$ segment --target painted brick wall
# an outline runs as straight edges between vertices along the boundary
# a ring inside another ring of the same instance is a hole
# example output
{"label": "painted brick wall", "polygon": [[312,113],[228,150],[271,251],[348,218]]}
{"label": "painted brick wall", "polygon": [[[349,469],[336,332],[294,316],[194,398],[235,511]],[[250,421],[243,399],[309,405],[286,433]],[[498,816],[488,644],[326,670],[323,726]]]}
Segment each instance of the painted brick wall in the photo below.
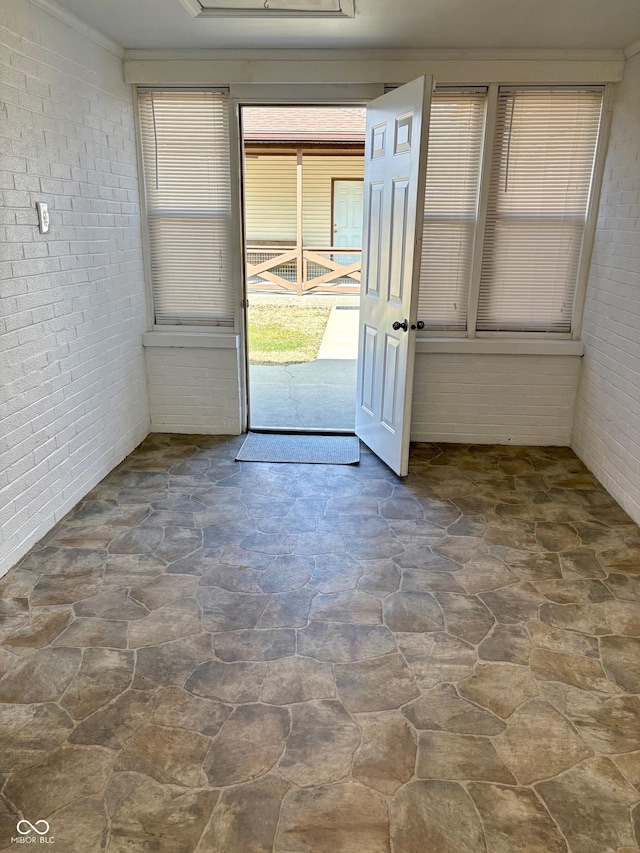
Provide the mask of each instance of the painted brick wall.
{"label": "painted brick wall", "polygon": [[418,353],[416,357],[412,421],[412,440],[545,445],[569,445],[574,404],[581,358],[577,356],[503,355]]}
{"label": "painted brick wall", "polygon": [[[0,305],[0,576],[148,433],[149,422],[141,335],[146,322],[131,93],[123,83],[121,59],[27,0],[1,0],[0,13]],[[34,201],[47,201],[51,215],[51,231],[45,236],[37,232]]]}
{"label": "painted brick wall", "polygon": [[618,85],[614,103],[612,129],[605,170],[584,318],[585,354],[574,421],[573,448],[633,518],[640,523],[640,97],[640,54],[627,61],[623,83]]}
{"label": "painted brick wall", "polygon": [[222,348],[155,347],[146,348],[147,369],[152,431],[205,434],[237,434],[241,433],[240,418],[240,379],[239,350]]}
{"label": "painted brick wall", "polygon": [[[578,356],[427,354],[417,353],[412,418],[412,440],[557,445],[569,445],[580,360]],[[240,388],[238,351],[233,349],[163,347],[152,346],[146,349],[152,431],[212,434],[236,434],[240,432]]]}

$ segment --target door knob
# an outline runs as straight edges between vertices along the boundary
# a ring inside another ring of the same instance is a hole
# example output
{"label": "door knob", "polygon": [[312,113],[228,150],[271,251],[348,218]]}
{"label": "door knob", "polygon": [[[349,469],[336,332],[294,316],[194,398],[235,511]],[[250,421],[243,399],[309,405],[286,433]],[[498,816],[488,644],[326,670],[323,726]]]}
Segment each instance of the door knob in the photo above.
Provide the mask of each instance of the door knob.
{"label": "door knob", "polygon": [[423,321],[418,320],[416,323],[411,325],[411,329],[414,330],[423,330],[425,327],[425,322]]}
{"label": "door knob", "polygon": [[392,328],[397,331],[401,329],[403,329],[406,333],[408,330],[408,321],[405,319],[402,323],[398,321],[397,321],[392,324]]}

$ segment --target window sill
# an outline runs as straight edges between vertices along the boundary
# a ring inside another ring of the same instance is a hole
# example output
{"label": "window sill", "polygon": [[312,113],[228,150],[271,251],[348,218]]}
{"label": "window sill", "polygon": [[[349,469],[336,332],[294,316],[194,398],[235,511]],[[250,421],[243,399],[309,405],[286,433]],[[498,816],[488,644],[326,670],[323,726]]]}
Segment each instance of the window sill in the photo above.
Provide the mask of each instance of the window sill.
{"label": "window sill", "polygon": [[566,356],[581,357],[584,352],[584,345],[582,341],[565,339],[549,339],[545,340],[523,339],[492,339],[470,338],[434,338],[417,338],[415,350],[419,353],[480,354],[497,355],[537,355]]}
{"label": "window sill", "polygon": [[[416,338],[416,349],[418,353],[511,355],[554,355],[579,357],[583,355],[584,345],[582,341],[563,339],[549,340],[516,339],[448,338],[435,337],[431,338]],[[168,331],[150,331],[143,334],[143,347],[208,348],[239,349],[240,336],[232,333],[192,332]]]}
{"label": "window sill", "polygon": [[166,347],[189,348],[222,348],[239,349],[239,335],[230,332],[226,333],[170,331],[150,331],[142,334],[143,347]]}

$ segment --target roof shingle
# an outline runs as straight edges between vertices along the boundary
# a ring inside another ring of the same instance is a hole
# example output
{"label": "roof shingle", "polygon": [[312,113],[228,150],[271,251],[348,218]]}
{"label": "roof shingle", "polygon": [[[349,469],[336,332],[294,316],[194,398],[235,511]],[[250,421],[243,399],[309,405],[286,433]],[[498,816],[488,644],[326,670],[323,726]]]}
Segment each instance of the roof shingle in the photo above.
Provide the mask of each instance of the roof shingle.
{"label": "roof shingle", "polygon": [[242,112],[244,138],[246,142],[286,141],[303,142],[307,141],[340,142],[363,142],[365,135],[365,109],[357,107],[245,107]]}

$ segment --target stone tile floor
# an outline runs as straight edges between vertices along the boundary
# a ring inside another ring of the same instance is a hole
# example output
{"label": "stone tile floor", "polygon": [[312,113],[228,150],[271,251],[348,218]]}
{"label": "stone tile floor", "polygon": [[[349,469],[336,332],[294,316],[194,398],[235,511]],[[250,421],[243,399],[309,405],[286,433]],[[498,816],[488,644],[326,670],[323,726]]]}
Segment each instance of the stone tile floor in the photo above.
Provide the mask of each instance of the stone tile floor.
{"label": "stone tile floor", "polygon": [[9,851],[17,819],[48,820],[58,853],[268,853],[639,853],[640,822],[640,532],[568,449],[418,445],[413,450],[411,475],[402,483],[368,452],[359,467],[242,464],[231,461],[241,440],[151,435],[1,581],[0,679],[0,849]]}

